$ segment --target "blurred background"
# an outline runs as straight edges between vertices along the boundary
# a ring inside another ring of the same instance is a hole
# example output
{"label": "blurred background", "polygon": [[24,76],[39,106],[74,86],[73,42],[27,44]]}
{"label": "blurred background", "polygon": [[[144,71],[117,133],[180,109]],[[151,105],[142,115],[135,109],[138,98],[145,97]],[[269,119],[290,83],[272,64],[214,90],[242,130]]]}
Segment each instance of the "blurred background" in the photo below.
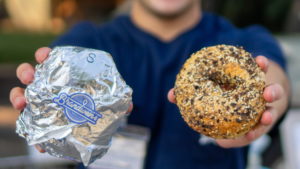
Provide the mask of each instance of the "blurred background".
{"label": "blurred background", "polygon": [[[80,20],[89,20],[100,24],[101,23],[109,20],[117,15],[128,12],[130,8],[131,0],[22,0],[0,0],[0,115],[0,168],[74,168],[74,164],[67,161],[45,158],[48,160],[39,160],[44,158],[40,154],[35,152],[32,148],[26,146],[26,142],[15,134],[15,122],[19,112],[15,111],[10,105],[9,100],[9,92],[12,87],[21,85],[18,81],[15,74],[15,70],[18,64],[24,62],[28,62],[35,64],[33,55],[36,49],[40,47],[49,45],[54,39]],[[205,11],[213,12],[226,17],[232,22],[239,27],[243,27],[253,24],[261,24],[270,30],[280,42],[288,60],[288,71],[293,87],[293,95],[291,99],[291,109],[288,115],[282,124],[268,136],[262,138],[253,144],[249,158],[249,169],[271,168],[284,169],[300,169],[300,147],[296,144],[300,142],[300,49],[300,0],[202,0],[202,5]]]}

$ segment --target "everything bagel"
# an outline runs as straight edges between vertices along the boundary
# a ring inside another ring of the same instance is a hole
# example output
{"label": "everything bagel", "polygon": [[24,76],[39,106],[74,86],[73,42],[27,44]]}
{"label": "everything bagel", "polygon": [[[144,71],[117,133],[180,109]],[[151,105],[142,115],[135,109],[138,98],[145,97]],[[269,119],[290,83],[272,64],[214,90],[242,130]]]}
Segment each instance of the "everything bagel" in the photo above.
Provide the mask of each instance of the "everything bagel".
{"label": "everything bagel", "polygon": [[228,45],[219,45],[205,48],[193,54],[184,64],[176,78],[174,92],[177,106],[179,107],[182,117],[190,127],[200,133],[210,137],[226,139],[240,137],[252,129],[259,122],[260,118],[266,107],[266,103],[263,97],[263,92],[265,85],[265,74],[258,66],[252,56],[242,48]]}

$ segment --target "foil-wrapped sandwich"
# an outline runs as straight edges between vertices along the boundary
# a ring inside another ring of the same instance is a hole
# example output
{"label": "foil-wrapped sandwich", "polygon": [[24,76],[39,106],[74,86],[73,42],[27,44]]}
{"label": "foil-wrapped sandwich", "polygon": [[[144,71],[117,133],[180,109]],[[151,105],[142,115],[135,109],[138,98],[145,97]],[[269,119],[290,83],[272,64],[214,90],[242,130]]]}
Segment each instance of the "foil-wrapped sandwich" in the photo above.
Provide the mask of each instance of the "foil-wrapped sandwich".
{"label": "foil-wrapped sandwich", "polygon": [[54,156],[78,161],[88,165],[105,154],[110,146],[112,136],[122,123],[126,117],[126,113],[131,103],[132,90],[124,81],[118,71],[110,54],[103,51],[78,47],[68,46],[54,48],[50,53],[48,58],[43,63],[36,66],[36,71],[34,81],[25,89],[25,95],[27,104],[16,123],[17,127],[16,132],[27,140],[29,145],[39,144],[45,150],[50,154]]}

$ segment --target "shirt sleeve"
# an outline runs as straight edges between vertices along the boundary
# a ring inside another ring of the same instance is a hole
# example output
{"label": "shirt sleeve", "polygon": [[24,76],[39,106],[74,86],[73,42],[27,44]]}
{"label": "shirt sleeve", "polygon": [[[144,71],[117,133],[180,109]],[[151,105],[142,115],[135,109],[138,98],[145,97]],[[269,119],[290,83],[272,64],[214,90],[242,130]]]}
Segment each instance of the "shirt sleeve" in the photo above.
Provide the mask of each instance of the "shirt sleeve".
{"label": "shirt sleeve", "polygon": [[50,46],[52,48],[56,46],[64,46],[68,45],[75,46],[90,48],[95,48],[96,46],[96,34],[97,34],[95,25],[89,22],[80,22],[72,27],[71,29],[64,34],[57,38]]}
{"label": "shirt sleeve", "polygon": [[256,25],[245,28],[245,29],[242,30],[241,43],[247,51],[251,52],[255,57],[259,55],[262,55],[275,62],[281,66],[285,71],[286,69],[286,61],[283,53],[278,42],[277,41],[266,29],[260,26]]}

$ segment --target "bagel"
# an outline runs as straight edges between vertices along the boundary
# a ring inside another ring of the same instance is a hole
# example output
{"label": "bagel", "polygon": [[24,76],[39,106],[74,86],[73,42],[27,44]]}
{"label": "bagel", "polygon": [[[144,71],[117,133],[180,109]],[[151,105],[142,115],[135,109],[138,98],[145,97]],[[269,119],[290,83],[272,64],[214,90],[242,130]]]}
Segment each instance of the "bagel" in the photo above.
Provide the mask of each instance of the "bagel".
{"label": "bagel", "polygon": [[174,93],[177,105],[184,120],[191,128],[200,133],[207,136],[218,139],[230,139],[237,138],[244,135],[256,126],[265,110],[266,103],[263,97],[263,92],[265,85],[265,74],[256,63],[253,57],[241,47],[237,47],[228,45],[219,45],[204,48],[193,54],[184,64],[180,71],[177,75],[174,89]]}

